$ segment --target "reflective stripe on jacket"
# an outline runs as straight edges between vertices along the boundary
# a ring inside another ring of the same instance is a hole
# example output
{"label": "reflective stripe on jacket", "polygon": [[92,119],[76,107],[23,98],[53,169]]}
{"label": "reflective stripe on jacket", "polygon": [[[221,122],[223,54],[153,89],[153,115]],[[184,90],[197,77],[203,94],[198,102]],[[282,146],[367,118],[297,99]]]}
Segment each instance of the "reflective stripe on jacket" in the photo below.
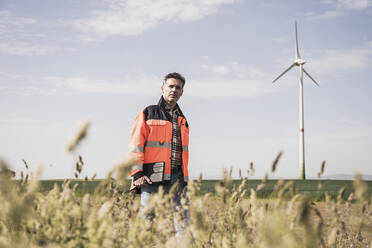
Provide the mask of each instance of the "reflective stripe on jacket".
{"label": "reflective stripe on jacket", "polygon": [[[165,109],[165,103],[163,97],[162,97],[157,105],[151,105],[147,107],[136,116],[130,135],[130,154],[138,157],[137,164],[133,166],[129,176],[133,176],[137,172],[143,171],[143,164],[158,162],[165,162],[164,175],[164,180],[170,180],[171,176],[171,153],[172,131],[172,119],[169,113]],[[188,181],[188,165],[189,151],[188,147],[189,143],[189,127],[185,117],[177,104],[176,106],[180,114],[178,117],[178,123],[180,127],[182,147],[183,147],[182,156],[182,169],[184,177],[184,182]]]}

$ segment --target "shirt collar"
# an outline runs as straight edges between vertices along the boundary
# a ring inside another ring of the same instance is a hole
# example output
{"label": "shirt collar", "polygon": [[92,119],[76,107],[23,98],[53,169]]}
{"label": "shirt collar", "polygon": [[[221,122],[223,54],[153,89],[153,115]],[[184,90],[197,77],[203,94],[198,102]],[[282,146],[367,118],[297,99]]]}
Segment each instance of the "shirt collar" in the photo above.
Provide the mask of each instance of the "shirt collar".
{"label": "shirt collar", "polygon": [[[162,95],[158,103],[158,106],[159,104],[161,108],[162,107],[166,112],[170,112],[170,110],[168,109],[164,99]],[[178,104],[176,104],[175,109],[174,107],[173,111],[177,110],[178,115],[183,116],[183,114]]]}

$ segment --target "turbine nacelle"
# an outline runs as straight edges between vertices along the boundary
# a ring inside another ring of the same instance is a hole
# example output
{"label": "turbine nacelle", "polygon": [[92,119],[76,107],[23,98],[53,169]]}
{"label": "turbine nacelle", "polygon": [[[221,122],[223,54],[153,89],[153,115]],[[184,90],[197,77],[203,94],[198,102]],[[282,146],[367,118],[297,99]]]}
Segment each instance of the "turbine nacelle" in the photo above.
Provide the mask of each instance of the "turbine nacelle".
{"label": "turbine nacelle", "polygon": [[296,58],[295,63],[297,66],[302,65],[306,63],[306,61],[302,59],[297,59]]}

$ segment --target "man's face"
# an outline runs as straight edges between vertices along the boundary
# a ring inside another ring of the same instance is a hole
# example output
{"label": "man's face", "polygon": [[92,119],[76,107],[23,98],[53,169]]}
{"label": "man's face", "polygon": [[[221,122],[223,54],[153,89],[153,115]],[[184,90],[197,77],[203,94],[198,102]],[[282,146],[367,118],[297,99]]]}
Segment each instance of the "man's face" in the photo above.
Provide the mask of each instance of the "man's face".
{"label": "man's face", "polygon": [[169,106],[174,107],[181,96],[182,96],[183,92],[183,88],[182,83],[180,80],[172,78],[168,78],[162,86],[161,88],[163,97]]}

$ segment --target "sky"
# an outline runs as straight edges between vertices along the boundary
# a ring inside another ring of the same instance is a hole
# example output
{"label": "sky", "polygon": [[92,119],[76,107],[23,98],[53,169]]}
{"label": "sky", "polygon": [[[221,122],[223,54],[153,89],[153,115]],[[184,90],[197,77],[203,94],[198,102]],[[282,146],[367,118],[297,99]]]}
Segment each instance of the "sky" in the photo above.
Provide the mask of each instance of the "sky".
{"label": "sky", "polygon": [[[314,1],[238,0],[35,0],[0,0],[0,157],[18,174],[24,169],[23,158],[33,170],[41,166],[43,179],[61,179],[73,177],[75,162],[80,154],[83,158],[84,164],[82,176],[104,178],[115,165],[124,159],[128,151],[129,133],[136,114],[146,106],[157,103],[161,95],[162,78],[169,72],[180,72],[187,80],[179,104],[190,124],[190,147],[189,173],[192,178],[198,178],[201,172],[205,179],[221,177],[223,168],[232,168],[235,178],[240,168],[246,177],[250,162],[254,164],[256,178],[262,178],[267,172],[270,178],[299,178],[299,70],[297,66],[272,85],[273,80],[293,63],[295,55],[295,38],[294,23],[297,19],[300,54],[307,62],[304,67],[321,86],[317,87],[309,78],[304,77],[305,145],[306,176],[315,179],[322,162],[326,161],[325,176],[335,174],[353,174],[372,175],[372,97],[371,73],[372,65],[372,0],[318,0]],[[91,123],[87,136],[73,153],[66,152],[66,147],[82,123],[88,119]],[[271,165],[279,151],[283,152],[275,173],[271,173]]]}

